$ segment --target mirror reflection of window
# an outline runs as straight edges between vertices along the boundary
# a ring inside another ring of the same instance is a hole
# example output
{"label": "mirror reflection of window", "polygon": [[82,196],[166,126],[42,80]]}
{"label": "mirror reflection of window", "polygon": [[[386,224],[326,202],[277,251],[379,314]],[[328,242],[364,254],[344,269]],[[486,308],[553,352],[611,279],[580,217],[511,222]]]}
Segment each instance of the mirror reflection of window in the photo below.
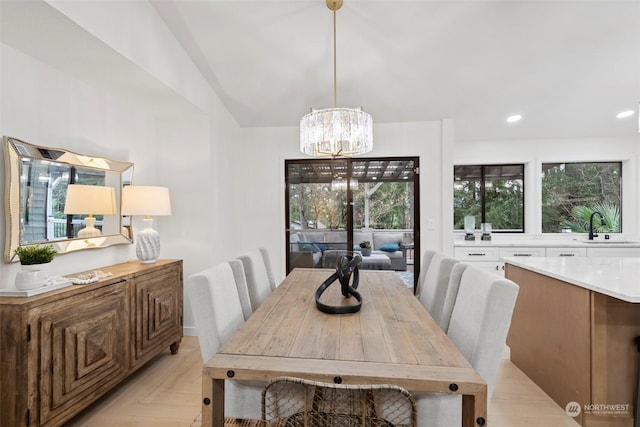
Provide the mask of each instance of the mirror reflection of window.
{"label": "mirror reflection of window", "polygon": [[[116,161],[99,157],[84,155],[61,149],[38,146],[5,136],[3,140],[6,157],[5,177],[7,185],[5,216],[9,219],[5,244],[5,262],[15,261],[14,251],[19,246],[40,243],[55,243],[56,248],[60,253],[81,249],[88,246],[109,246],[115,244],[130,244],[132,234],[120,214],[120,193],[122,185],[132,185],[133,164],[129,162]],[[79,229],[84,226],[83,215],[65,215],[64,210],[68,184],[94,185],[113,188],[115,192],[115,215],[96,215],[96,226],[101,232],[100,242],[85,242],[84,246],[72,245],[70,240],[75,240]]]}

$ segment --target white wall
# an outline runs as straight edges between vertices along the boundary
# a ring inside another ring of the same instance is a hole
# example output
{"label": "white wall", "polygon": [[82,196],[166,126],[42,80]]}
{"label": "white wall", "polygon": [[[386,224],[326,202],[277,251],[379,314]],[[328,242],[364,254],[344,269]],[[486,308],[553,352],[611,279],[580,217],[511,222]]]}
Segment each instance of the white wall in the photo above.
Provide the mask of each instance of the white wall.
{"label": "white wall", "polygon": [[[161,257],[184,259],[184,277],[230,257],[225,245],[234,238],[234,216],[227,206],[227,199],[236,193],[226,180],[235,166],[229,159],[229,153],[238,138],[238,125],[180,50],[167,37],[168,31],[145,2],[122,2],[111,12],[90,13],[85,2],[55,2],[78,21],[73,22],[43,2],[2,4],[3,26],[0,48],[0,113],[0,133],[40,145],[66,148],[74,151],[134,162],[133,184],[161,185],[170,187],[173,214],[169,217],[156,217],[154,223],[161,236]],[[59,275],[100,268],[136,258],[133,244],[60,255],[56,257],[51,272]],[[37,39],[39,32],[34,30],[34,40],[25,40],[20,30],[25,27],[14,22],[23,15],[38,16],[50,40]],[[67,53],[63,42],[70,34],[79,44],[92,46],[86,64],[78,63],[76,58],[63,59]],[[13,283],[19,265],[0,263],[0,287]],[[188,308],[184,320],[187,334],[193,323]],[[145,37],[121,37],[135,29]],[[92,61],[113,65],[114,69],[95,67]],[[91,29],[108,41],[108,46],[86,30]],[[16,8],[29,7],[29,14],[16,13]],[[113,2],[91,3],[99,9]],[[4,188],[4,163],[0,179],[0,187]],[[0,231],[0,241],[5,242],[5,227]],[[121,14],[128,16],[126,25],[120,20]],[[139,85],[136,90],[129,90],[132,84]],[[122,8],[131,7],[130,14]]]}
{"label": "white wall", "polygon": [[478,164],[525,163],[525,233],[541,234],[541,197],[540,176],[542,162],[623,161],[622,210],[623,233],[633,235],[640,233],[640,182],[638,174],[638,159],[640,155],[640,133],[638,137],[628,138],[552,139],[528,141],[483,141],[455,142],[453,150],[453,164]]}

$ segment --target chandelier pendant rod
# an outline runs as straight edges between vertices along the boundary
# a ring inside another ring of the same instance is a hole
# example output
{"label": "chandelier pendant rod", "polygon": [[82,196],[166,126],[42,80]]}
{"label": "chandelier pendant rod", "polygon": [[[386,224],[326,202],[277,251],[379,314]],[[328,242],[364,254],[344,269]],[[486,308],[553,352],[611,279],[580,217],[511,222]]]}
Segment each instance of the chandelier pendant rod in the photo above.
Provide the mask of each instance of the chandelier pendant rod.
{"label": "chandelier pendant rod", "polygon": [[336,12],[337,8],[335,6],[333,9],[333,68],[334,90],[334,108],[338,107],[337,106],[337,57],[336,53],[337,45],[336,26],[337,28],[336,21]]}

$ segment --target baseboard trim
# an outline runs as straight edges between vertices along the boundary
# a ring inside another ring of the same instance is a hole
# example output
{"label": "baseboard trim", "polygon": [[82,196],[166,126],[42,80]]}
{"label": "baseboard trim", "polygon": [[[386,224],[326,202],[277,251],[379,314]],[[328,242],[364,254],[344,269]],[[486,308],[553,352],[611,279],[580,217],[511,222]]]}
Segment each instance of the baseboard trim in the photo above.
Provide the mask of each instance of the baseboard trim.
{"label": "baseboard trim", "polygon": [[197,331],[195,327],[193,326],[183,326],[183,336],[197,336]]}

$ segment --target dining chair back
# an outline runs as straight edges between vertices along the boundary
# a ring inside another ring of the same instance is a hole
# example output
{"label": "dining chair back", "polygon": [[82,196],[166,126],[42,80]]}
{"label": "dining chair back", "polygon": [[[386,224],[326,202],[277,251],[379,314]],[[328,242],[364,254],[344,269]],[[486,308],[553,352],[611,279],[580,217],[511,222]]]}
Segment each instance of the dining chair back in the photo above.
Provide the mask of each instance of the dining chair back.
{"label": "dining chair back", "polygon": [[253,312],[262,304],[275,288],[274,283],[272,286],[272,280],[269,276],[263,252],[258,248],[236,258],[241,261],[243,265],[248,287],[248,292],[252,310]]}
{"label": "dining chair back", "polygon": [[[233,271],[229,263],[223,263],[187,277],[185,284],[185,291],[193,316],[201,351],[202,358],[205,364],[244,322],[244,316],[234,277]],[[234,418],[252,418],[256,419],[260,417],[260,398],[263,385],[233,381],[226,381],[225,415]]]}
{"label": "dining chair back", "polygon": [[[463,355],[487,383],[487,401],[490,400],[495,383],[519,288],[514,282],[469,265],[462,272],[458,291],[453,308],[447,334]],[[418,408],[418,425],[422,427],[461,426],[461,399],[459,395],[421,393],[415,394]]]}
{"label": "dining chair back", "polygon": [[434,250],[427,249],[424,253],[421,262],[420,267],[420,271],[416,285],[414,293],[418,298],[422,290],[423,284],[428,271],[429,271],[430,264],[434,254],[438,252]]}
{"label": "dining chair back", "polygon": [[[442,328],[443,324],[447,324],[451,313],[445,313],[444,308],[451,277],[451,273],[454,265],[460,262],[456,259],[449,257],[442,253],[438,252],[433,254],[430,264],[424,278],[419,297],[421,303],[434,319]],[[456,288],[451,290],[455,292]],[[456,286],[456,283],[451,284]]]}
{"label": "dining chair back", "polygon": [[488,386],[488,399],[491,397],[507,335],[510,327],[513,311],[519,290],[519,286],[512,281],[475,267],[469,267],[463,272],[454,306],[447,334],[461,352],[484,379]]}
{"label": "dining chair back", "polygon": [[349,385],[326,383],[290,377],[277,377],[266,384],[262,396],[262,419],[264,427],[286,426],[291,427],[319,427],[332,426],[349,427],[372,426],[398,426],[405,427],[416,426],[417,416],[415,399],[409,392],[398,386],[381,384],[373,385]]}
{"label": "dining chair back", "polygon": [[237,259],[228,261],[228,262],[232,270],[235,282],[242,308],[245,321],[250,317],[253,312],[251,306],[247,282],[245,273],[243,265],[241,261]]}
{"label": "dining chair back", "polygon": [[270,286],[271,290],[274,291],[277,285],[271,264],[270,256],[268,250],[262,246],[258,248],[262,256]]}

